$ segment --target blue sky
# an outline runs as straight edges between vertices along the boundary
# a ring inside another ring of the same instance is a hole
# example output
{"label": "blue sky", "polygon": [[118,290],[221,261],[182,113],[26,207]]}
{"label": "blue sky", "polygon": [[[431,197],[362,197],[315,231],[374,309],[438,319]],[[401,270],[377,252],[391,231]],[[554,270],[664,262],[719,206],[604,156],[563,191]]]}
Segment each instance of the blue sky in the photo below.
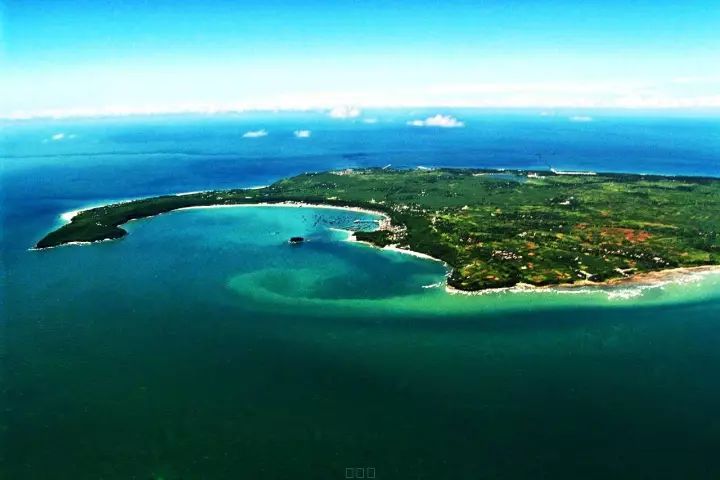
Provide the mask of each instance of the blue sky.
{"label": "blue sky", "polygon": [[0,113],[6,116],[15,113],[204,110],[253,107],[304,108],[355,105],[362,107],[402,106],[583,107],[720,107],[720,4],[719,0],[676,1],[422,1],[261,1],[71,0],[6,0],[2,5],[2,46],[0,87],[4,93]]}

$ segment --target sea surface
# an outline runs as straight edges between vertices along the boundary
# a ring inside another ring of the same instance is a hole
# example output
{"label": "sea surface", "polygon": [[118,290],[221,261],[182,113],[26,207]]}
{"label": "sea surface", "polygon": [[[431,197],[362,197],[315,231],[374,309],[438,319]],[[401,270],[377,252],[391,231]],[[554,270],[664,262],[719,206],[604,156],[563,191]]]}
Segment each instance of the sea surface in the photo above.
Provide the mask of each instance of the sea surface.
{"label": "sea surface", "polygon": [[[413,128],[405,123],[439,111],[366,111],[360,119],[337,120],[312,112],[13,122],[0,125],[0,479],[336,479],[370,477],[385,479],[707,479],[720,477],[720,274],[657,287],[534,293],[500,292],[476,296],[450,295],[441,286],[447,269],[440,263],[346,241],[342,227],[373,216],[336,209],[261,207],[190,209],[128,223],[130,235],[118,241],[34,251],[28,249],[49,230],[62,224],[61,213],[117,200],[216,188],[258,186],[301,172],[365,166],[455,166],[612,171],[720,177],[720,123],[719,119],[592,114],[592,121],[572,121],[580,112],[512,112],[444,111],[465,122],[465,128]],[[286,239],[297,234],[308,238],[306,244],[290,246]],[[243,139],[244,132],[263,129],[267,136]],[[298,129],[311,130],[309,138],[295,138]]]}

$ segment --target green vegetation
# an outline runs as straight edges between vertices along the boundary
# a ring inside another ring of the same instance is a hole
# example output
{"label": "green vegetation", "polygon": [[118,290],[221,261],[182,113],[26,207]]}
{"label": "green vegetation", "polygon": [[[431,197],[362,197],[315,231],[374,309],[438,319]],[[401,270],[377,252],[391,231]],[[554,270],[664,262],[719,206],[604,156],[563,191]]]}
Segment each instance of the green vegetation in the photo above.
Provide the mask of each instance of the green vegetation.
{"label": "green vegetation", "polygon": [[127,233],[119,226],[132,219],[143,218],[184,207],[229,204],[273,203],[291,201],[362,207],[387,213],[392,223],[392,228],[371,232],[357,232],[356,238],[381,246],[394,244],[441,259],[454,268],[447,282],[458,289],[476,290],[521,284],[543,285],[573,283],[582,280],[603,281],[632,274],[678,267],[720,264],[720,180],[714,179],[607,174],[595,175],[560,175],[547,172],[503,172],[461,169],[415,170],[364,169],[298,175],[261,189],[217,191],[177,196],[164,196],[105,206],[81,212],[68,224],[49,234],[37,244],[37,249],[71,243],[121,237]]}

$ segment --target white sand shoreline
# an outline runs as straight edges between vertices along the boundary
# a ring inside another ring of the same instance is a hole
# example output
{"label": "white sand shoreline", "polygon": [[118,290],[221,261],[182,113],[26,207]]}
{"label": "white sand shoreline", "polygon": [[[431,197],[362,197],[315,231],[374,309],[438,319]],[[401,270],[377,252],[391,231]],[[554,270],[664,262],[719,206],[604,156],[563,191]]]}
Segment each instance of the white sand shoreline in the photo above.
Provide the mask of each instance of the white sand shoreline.
{"label": "white sand shoreline", "polygon": [[[190,191],[171,194],[174,196],[185,196],[194,194],[205,193],[210,193],[218,190],[209,189],[211,190],[202,190]],[[256,185],[258,186],[243,187],[239,187],[239,189],[244,190],[256,190],[268,187],[270,185]]]}
{"label": "white sand shoreline", "polygon": [[[128,203],[138,199],[128,199],[126,200],[112,201],[112,203],[108,203],[91,205],[74,210],[66,212],[60,214],[59,218],[66,223],[70,223],[74,217],[83,212],[97,208],[105,207],[107,206]],[[86,242],[89,243],[94,243],[92,242]]]}
{"label": "white sand shoreline", "polygon": [[[521,283],[513,286],[470,291],[457,289],[445,283],[445,291],[452,295],[482,295],[506,292],[512,293],[529,292],[578,293],[592,291],[607,291],[616,290],[620,292],[630,289],[639,293],[644,289],[661,287],[668,284],[691,281],[708,274],[716,273],[720,274],[720,264],[694,267],[683,267],[635,274],[627,277],[610,279],[604,282],[583,281],[570,284],[539,286]],[[339,210],[367,214],[379,217],[389,224],[391,218],[384,212],[359,207],[341,206],[290,201],[286,202],[273,202],[203,205],[179,208],[165,213],[174,211],[200,209],[261,207],[290,208],[305,208]],[[446,268],[452,269],[447,263],[430,255],[392,245],[382,247],[356,239],[354,231],[336,228],[331,230],[344,231],[348,234],[346,241],[364,244],[379,250],[390,251],[442,263]],[[96,205],[64,213],[60,217],[69,223],[73,217],[84,211],[104,206]],[[117,239],[104,239],[91,242],[71,242],[57,246],[74,245],[88,245]],[[55,247],[47,247],[42,249],[32,248],[28,250],[42,250]],[[125,203],[133,200],[126,200],[112,204]],[[189,194],[202,192],[186,192]]]}
{"label": "white sand shoreline", "polygon": [[[64,212],[59,215],[60,219],[67,223],[68,223],[77,215],[85,211],[107,206],[126,203],[141,199],[145,197],[141,197],[136,198],[114,201],[109,202],[111,203],[96,204],[83,207],[75,210]],[[178,196],[184,196],[202,193],[212,192],[215,190],[198,190],[196,191],[190,191],[171,194],[169,195]],[[255,190],[264,188],[270,185],[259,185],[243,188],[246,190]],[[194,207],[186,207],[190,209]],[[217,206],[223,206],[222,204]]]}
{"label": "white sand shoreline", "polygon": [[355,232],[351,230],[336,228],[331,228],[331,230],[346,232],[348,237],[344,240],[349,242],[363,244],[379,250],[390,251],[408,255],[424,259],[442,263],[447,265],[444,261],[423,253],[401,248],[395,245],[388,245],[383,247],[379,247],[369,242],[357,240],[355,236]]}
{"label": "white sand shoreline", "polygon": [[173,210],[174,211],[197,209],[231,208],[252,207],[274,207],[297,208],[311,208],[322,209],[341,210],[367,214],[378,216],[388,220],[390,219],[384,212],[356,207],[328,205],[329,204],[316,204],[301,202],[263,202],[259,203],[244,203],[234,204],[204,205],[196,206],[184,207]]}
{"label": "white sand shoreline", "polygon": [[510,293],[541,293],[545,292],[569,294],[578,294],[603,291],[610,294],[615,293],[617,298],[628,298],[642,293],[646,289],[662,287],[671,284],[680,284],[699,280],[710,274],[720,274],[720,265],[705,265],[707,266],[686,267],[639,273],[628,277],[611,279],[604,282],[583,281],[572,284],[563,284],[540,286],[521,283],[513,286],[471,291],[457,289],[449,285],[445,286],[446,293],[453,295],[467,295],[471,296],[505,292]]}
{"label": "white sand shoreline", "polygon": [[446,265],[444,261],[423,253],[401,248],[395,245],[389,245],[381,248],[382,250],[391,251],[408,255],[424,259],[442,263]]}
{"label": "white sand shoreline", "polygon": [[74,217],[86,210],[91,210],[91,209],[99,207],[103,205],[100,205],[96,206],[92,206],[86,207],[71,211],[62,213],[59,218],[64,221],[66,223],[70,223]]}

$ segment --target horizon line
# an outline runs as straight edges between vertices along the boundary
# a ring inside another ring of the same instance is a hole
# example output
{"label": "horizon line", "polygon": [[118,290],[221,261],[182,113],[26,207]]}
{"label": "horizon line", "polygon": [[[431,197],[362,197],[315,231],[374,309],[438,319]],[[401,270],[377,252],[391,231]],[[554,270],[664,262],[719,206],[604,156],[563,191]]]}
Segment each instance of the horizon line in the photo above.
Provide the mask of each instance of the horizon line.
{"label": "horizon line", "polygon": [[[290,106],[218,107],[208,106],[204,107],[126,108],[115,107],[97,108],[48,109],[32,111],[16,111],[8,113],[0,113],[0,121],[15,121],[110,118],[167,116],[200,115],[210,116],[249,113],[312,113],[324,114],[329,117],[341,120],[362,120],[362,109],[373,111],[384,110],[434,109],[439,110],[494,110],[509,111],[536,110],[541,116],[554,116],[561,112],[573,111],[592,112],[616,112],[689,113],[715,115],[720,115],[720,105],[694,105],[690,106],[676,105],[627,106],[609,105],[520,105],[418,104],[416,105],[374,105],[363,106],[359,105],[327,106]],[[352,115],[334,115],[336,109],[351,109]]]}

